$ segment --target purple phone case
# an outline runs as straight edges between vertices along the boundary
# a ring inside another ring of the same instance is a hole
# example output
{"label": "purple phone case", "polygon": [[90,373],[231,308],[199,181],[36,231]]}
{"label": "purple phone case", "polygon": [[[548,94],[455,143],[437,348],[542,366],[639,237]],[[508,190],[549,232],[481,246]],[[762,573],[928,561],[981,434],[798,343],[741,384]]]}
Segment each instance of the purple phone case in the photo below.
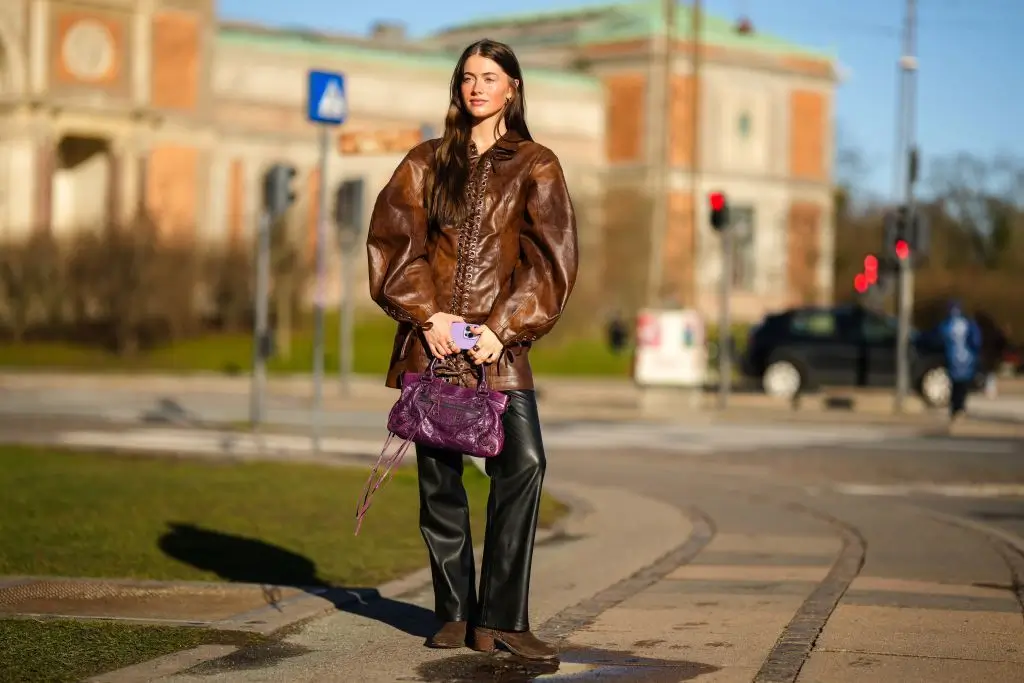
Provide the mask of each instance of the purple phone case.
{"label": "purple phone case", "polygon": [[477,342],[479,337],[472,334],[471,329],[472,325],[460,322],[454,322],[451,326],[451,334],[458,348],[465,350],[471,349]]}

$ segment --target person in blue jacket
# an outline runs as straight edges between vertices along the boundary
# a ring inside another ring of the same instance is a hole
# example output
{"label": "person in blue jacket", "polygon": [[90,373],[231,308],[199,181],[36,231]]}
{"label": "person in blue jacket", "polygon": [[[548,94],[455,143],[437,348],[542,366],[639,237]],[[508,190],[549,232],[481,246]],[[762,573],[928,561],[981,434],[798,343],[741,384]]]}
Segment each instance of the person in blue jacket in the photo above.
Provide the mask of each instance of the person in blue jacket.
{"label": "person in blue jacket", "polygon": [[964,412],[967,396],[972,382],[977,372],[982,339],[980,329],[976,322],[964,314],[958,302],[951,301],[947,316],[939,326],[939,331],[945,347],[946,367],[951,382],[950,409],[950,418],[953,422]]}

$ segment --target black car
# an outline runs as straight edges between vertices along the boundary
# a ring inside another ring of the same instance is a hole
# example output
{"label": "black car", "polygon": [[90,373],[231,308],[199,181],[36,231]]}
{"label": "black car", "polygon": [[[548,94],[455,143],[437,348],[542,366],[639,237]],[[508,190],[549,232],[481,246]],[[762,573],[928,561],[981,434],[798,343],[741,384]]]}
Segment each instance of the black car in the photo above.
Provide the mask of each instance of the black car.
{"label": "black car", "polygon": [[[897,319],[856,305],[831,307],[801,307],[769,315],[751,331],[741,365],[744,374],[758,380],[767,394],[787,398],[823,387],[894,387],[896,383],[896,359]],[[910,331],[910,369],[911,385],[929,405],[941,406],[949,402],[950,382],[946,372],[942,341],[933,333]],[[975,390],[983,386],[984,372],[979,372],[974,385]]]}

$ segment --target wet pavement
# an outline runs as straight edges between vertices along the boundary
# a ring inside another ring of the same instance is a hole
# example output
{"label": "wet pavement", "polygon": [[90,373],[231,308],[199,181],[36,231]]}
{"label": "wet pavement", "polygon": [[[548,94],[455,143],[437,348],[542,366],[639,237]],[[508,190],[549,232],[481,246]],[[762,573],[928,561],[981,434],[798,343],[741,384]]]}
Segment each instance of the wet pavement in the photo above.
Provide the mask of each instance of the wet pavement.
{"label": "wet pavement", "polygon": [[638,656],[627,651],[620,652],[581,648],[568,650],[560,654],[558,661],[548,662],[531,662],[511,656],[499,656],[484,654],[459,655],[421,665],[416,671],[417,677],[401,679],[426,683],[528,683],[532,681],[570,681],[583,683],[613,680],[617,683],[674,683],[693,680],[703,675],[716,671],[717,667],[690,661],[654,659]]}

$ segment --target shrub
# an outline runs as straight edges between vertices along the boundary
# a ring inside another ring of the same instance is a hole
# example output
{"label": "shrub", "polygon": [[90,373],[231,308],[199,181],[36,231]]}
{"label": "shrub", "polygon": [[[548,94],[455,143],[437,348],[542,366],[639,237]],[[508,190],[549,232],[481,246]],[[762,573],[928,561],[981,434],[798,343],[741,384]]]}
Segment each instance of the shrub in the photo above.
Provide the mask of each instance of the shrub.
{"label": "shrub", "polygon": [[150,220],[141,217],[125,224],[80,231],[66,237],[55,237],[51,231],[36,231],[19,238],[8,238],[0,247],[0,335],[12,341],[59,341],[104,347],[125,356],[200,334],[212,323],[217,329],[237,330],[246,324],[251,306],[250,259],[244,251],[230,245],[211,249],[192,241],[163,234]]}

